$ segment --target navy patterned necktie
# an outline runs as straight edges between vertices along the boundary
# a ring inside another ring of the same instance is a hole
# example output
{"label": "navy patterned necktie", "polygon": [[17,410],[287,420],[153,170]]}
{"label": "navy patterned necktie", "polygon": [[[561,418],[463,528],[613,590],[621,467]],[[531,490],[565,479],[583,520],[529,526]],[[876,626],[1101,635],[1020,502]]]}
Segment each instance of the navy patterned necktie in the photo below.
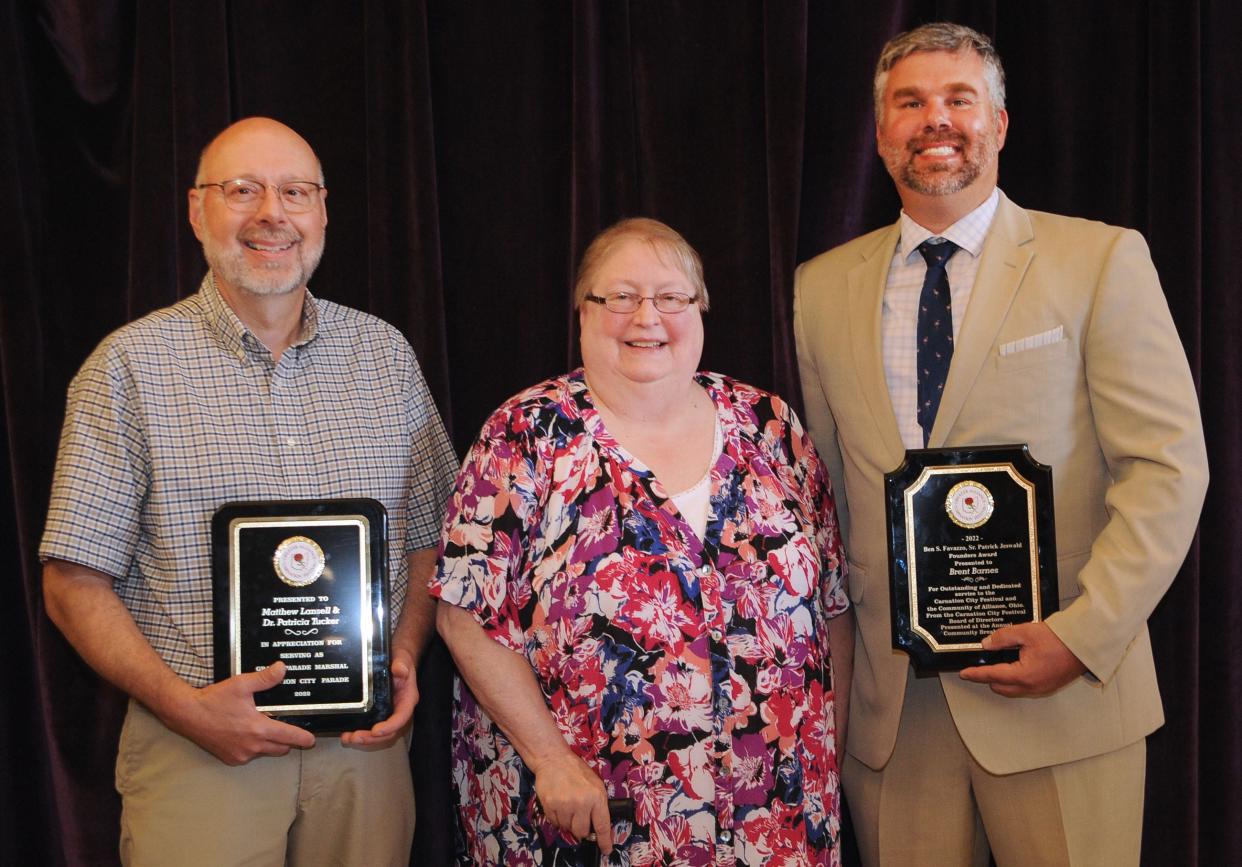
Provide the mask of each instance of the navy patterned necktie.
{"label": "navy patterned necktie", "polygon": [[950,289],[946,269],[947,261],[959,248],[955,243],[942,240],[935,242],[930,239],[920,244],[918,249],[926,261],[927,269],[920,296],[917,326],[917,395],[918,399],[917,420],[923,432],[923,446],[927,447],[947,378],[953,351],[953,325]]}

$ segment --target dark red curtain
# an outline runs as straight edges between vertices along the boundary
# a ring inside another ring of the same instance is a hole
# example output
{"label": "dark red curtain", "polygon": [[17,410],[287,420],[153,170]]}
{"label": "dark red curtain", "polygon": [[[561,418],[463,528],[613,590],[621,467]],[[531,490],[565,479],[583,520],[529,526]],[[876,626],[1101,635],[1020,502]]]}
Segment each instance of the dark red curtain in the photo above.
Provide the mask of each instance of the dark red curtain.
{"label": "dark red curtain", "polygon": [[[1242,15],[1229,0],[1058,2],[584,0],[562,3],[465,0],[198,2],[88,0],[0,0],[0,509],[0,552],[11,576],[0,650],[0,863],[115,864],[118,806],[111,773],[123,701],[83,665],[43,614],[36,557],[68,379],[102,336],[128,320],[195,291],[204,267],[186,220],[186,194],[201,146],[229,121],[251,114],[274,115],[301,131],[321,154],[330,190],[329,245],[313,290],[394,321],[414,344],[459,449],[468,442],[487,413],[514,391],[576,363],[568,288],[574,260],[595,232],[625,214],[651,214],[679,228],[702,253],[713,298],[704,364],[797,399],[790,326],[791,270],[811,255],[895,218],[898,200],[874,153],[870,84],[875,55],[888,36],[926,20],[957,19],[993,35],[1008,67],[1011,126],[1000,183],[1018,204],[1134,226],[1147,236],[1200,387],[1213,475],[1198,545],[1151,623],[1169,723],[1149,741],[1146,864],[1231,863],[1242,860],[1242,828],[1228,809],[1242,794],[1241,672],[1234,661],[1242,655],[1242,359],[1240,355],[1242,246],[1235,239],[1242,109],[1231,91],[1241,74]],[[447,760],[447,658],[438,652],[425,664],[415,752],[420,813],[414,863],[445,864],[451,845]]]}

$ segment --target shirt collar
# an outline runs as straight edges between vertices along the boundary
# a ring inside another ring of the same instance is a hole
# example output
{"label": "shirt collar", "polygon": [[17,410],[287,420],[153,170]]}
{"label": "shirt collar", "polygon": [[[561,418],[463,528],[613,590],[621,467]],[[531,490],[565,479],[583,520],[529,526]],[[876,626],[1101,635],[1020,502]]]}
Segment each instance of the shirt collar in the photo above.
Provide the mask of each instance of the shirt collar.
{"label": "shirt collar", "polygon": [[[241,321],[219,293],[213,272],[209,270],[200,287],[204,318],[208,328],[222,348],[244,361],[248,351],[268,352],[262,343]],[[318,334],[318,304],[308,288],[304,297],[299,335],[290,348],[300,347],[312,341]]]}
{"label": "shirt collar", "polygon": [[952,242],[976,258],[981,254],[983,245],[999,204],[999,189],[994,187],[988,198],[976,208],[961,218],[941,233],[934,233],[917,223],[903,210],[900,217],[901,236],[897,254],[902,261],[906,261],[916,252],[919,245],[928,239],[938,237]]}

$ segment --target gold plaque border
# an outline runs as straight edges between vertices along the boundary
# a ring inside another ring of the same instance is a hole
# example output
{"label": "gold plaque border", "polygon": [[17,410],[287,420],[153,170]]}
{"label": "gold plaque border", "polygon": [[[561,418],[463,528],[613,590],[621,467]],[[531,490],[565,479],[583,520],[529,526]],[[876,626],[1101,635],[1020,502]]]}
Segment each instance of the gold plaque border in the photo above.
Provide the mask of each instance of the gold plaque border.
{"label": "gold plaque border", "polygon": [[919,476],[904,492],[905,529],[908,570],[907,588],[909,603],[911,631],[921,637],[933,652],[976,651],[983,649],[981,642],[939,643],[920,623],[917,599],[917,553],[913,523],[913,499],[934,476],[994,473],[1005,473],[1026,493],[1028,538],[1031,572],[1032,610],[1035,622],[1042,621],[1040,576],[1035,508],[1035,485],[1024,477],[1011,462],[996,464],[973,464],[926,466]]}
{"label": "gold plaque border", "polygon": [[258,711],[271,714],[290,713],[318,713],[364,711],[371,706],[373,688],[370,663],[373,639],[370,521],[365,515],[348,514],[342,515],[268,516],[260,518],[233,518],[229,525],[229,643],[230,675],[241,674],[240,607],[240,564],[237,554],[241,530],[299,525],[304,526],[356,526],[360,537],[358,570],[363,607],[360,612],[362,648],[362,699],[358,702],[342,702],[310,704],[255,705]]}

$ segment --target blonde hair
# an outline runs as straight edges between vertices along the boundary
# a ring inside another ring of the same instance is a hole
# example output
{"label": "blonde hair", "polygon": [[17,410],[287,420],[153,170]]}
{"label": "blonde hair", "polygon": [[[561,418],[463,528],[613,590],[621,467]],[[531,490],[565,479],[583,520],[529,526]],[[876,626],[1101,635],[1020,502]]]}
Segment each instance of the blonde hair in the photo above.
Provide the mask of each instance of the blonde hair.
{"label": "blonde hair", "polygon": [[686,277],[694,291],[695,302],[703,312],[709,310],[709,300],[700,257],[682,235],[667,225],[655,219],[640,217],[621,220],[597,235],[585,251],[579,263],[574,288],[574,309],[580,309],[590,291],[601,267],[608,257],[626,240],[635,239],[648,243],[662,263],[678,268]]}

